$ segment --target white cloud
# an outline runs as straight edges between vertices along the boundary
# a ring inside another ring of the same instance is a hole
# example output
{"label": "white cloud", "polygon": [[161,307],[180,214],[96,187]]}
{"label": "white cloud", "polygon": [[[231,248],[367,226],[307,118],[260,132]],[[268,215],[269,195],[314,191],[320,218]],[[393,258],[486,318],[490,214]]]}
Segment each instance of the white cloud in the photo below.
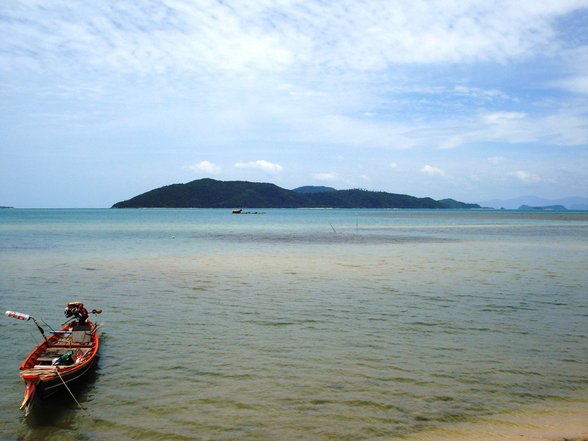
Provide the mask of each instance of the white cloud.
{"label": "white cloud", "polygon": [[[473,133],[463,132],[464,133],[460,133],[449,135],[451,136],[442,136],[439,142],[439,149],[453,149],[458,147],[469,142],[474,138]],[[445,130],[441,129],[440,131],[453,131],[456,129]],[[463,125],[462,128],[463,131]]]}
{"label": "white cloud", "polygon": [[515,121],[525,118],[525,113],[521,112],[496,112],[488,114],[482,116],[482,121],[488,124],[495,124],[495,125],[507,123],[514,120]]}
{"label": "white cloud", "polygon": [[318,139],[328,143],[333,143],[343,145],[360,146],[376,148],[403,149],[414,147],[417,142],[409,135],[410,127],[401,124],[385,121],[360,120],[344,115],[335,115],[331,114],[320,118],[308,119],[304,120],[304,130],[299,131],[307,136],[311,135],[314,139]]}
{"label": "white cloud", "polygon": [[245,162],[241,162],[235,163],[235,168],[246,169],[256,169],[261,170],[265,172],[273,174],[280,173],[283,169],[282,165],[272,163],[265,160],[256,160],[258,161]]}
{"label": "white cloud", "polygon": [[539,176],[525,170],[517,170],[519,171],[514,171],[509,173],[508,175],[517,179],[523,183],[526,184],[531,184],[541,182],[542,180]]}
{"label": "white cloud", "polygon": [[567,78],[552,83],[556,86],[573,93],[584,94],[588,94],[588,76],[584,75],[585,76],[578,76]]}
{"label": "white cloud", "polygon": [[509,2],[500,0],[447,2],[442,0],[382,2],[373,0],[326,2],[314,1],[192,2],[180,0],[165,0],[143,7],[131,2],[80,4],[65,2],[14,4],[4,10],[2,47],[13,63],[30,60],[42,67],[49,62],[56,68],[65,61],[64,69],[71,67],[117,69],[128,71],[168,73],[172,70],[214,72],[275,72],[301,67],[321,69],[343,68],[358,71],[380,70],[394,64],[421,63],[452,63],[482,61],[502,61],[552,48],[554,19],[583,6],[575,1],[542,2],[530,1]]}
{"label": "white cloud", "polygon": [[447,149],[456,148],[468,144],[495,142],[513,144],[533,143],[566,146],[580,146],[588,144],[588,123],[585,115],[588,109],[581,107],[566,109],[554,109],[549,115],[530,115],[525,112],[496,112],[486,113],[469,118],[465,117],[459,121],[439,121],[431,126],[429,133],[430,139],[439,138],[439,147]]}
{"label": "white cloud", "polygon": [[425,165],[421,170],[421,172],[430,176],[441,177],[445,176],[446,174],[442,169],[429,165]]}
{"label": "white cloud", "polygon": [[339,178],[336,172],[319,172],[319,173],[315,173],[311,176],[316,180],[319,181],[332,182],[337,181]]}
{"label": "white cloud", "polygon": [[[394,0],[248,0],[179,0],[82,2],[36,1],[11,1],[0,9],[0,102],[0,118],[6,130],[2,164],[6,170],[24,170],[42,151],[60,159],[63,169],[74,169],[73,148],[64,145],[83,145],[87,158],[106,159],[116,150],[132,159],[140,154],[152,169],[176,169],[169,158],[191,165],[190,158],[206,158],[211,148],[222,152],[229,164],[270,154],[273,161],[238,162],[234,167],[276,174],[285,171],[281,164],[296,160],[296,172],[289,169],[279,179],[290,182],[322,169],[314,179],[344,182],[346,176],[370,175],[376,188],[379,168],[385,185],[405,184],[407,192],[426,175],[451,178],[438,180],[439,188],[459,181],[459,173],[471,173],[472,167],[453,166],[450,173],[427,164],[484,163],[507,183],[539,178],[517,172],[505,180],[506,171],[528,168],[544,176],[569,176],[562,164],[578,165],[585,157],[588,144],[587,66],[588,52],[584,34],[587,0],[538,1],[534,0]],[[367,158],[377,167],[359,172],[347,168],[351,158]],[[220,166],[206,160],[189,167],[198,173],[220,173]],[[348,159],[317,164],[317,158],[333,158],[337,155]],[[391,149],[413,149],[404,155],[390,156]],[[500,155],[509,156],[508,168],[492,166],[502,162]],[[413,169],[415,184],[400,172]],[[401,167],[388,161],[402,158]],[[576,146],[573,151],[555,146]],[[436,151],[461,147],[460,151]],[[565,26],[572,19],[576,27]]]}
{"label": "white cloud", "polygon": [[217,165],[206,160],[205,160],[190,166],[187,168],[193,171],[200,171],[202,172],[215,174],[221,171],[221,167]]}
{"label": "white cloud", "polygon": [[454,94],[477,99],[483,101],[491,101],[497,99],[509,99],[509,96],[501,90],[493,89],[481,89],[476,87],[461,85],[457,85],[452,89]]}
{"label": "white cloud", "polygon": [[490,157],[487,159],[490,164],[494,165],[498,165],[503,163],[507,161],[507,158],[503,156],[493,156],[495,157]]}
{"label": "white cloud", "polygon": [[[573,47],[565,52],[562,58],[565,64],[565,74],[562,78],[556,79],[550,83],[550,85],[564,90],[570,93],[584,95],[588,94],[588,76],[586,72],[586,67],[588,64],[588,44],[584,44],[577,47]],[[585,27],[583,23],[579,25]]]}
{"label": "white cloud", "polygon": [[388,164],[388,167],[393,170],[399,169],[398,168],[398,164],[394,162],[392,162]]}

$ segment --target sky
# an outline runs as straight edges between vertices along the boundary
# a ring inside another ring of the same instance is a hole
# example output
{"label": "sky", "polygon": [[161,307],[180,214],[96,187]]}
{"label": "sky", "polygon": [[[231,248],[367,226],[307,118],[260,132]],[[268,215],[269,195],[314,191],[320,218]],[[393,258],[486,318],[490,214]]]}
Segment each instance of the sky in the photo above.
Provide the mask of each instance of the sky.
{"label": "sky", "polygon": [[0,206],[31,207],[105,207],[160,186],[206,178],[273,183],[288,190],[305,185],[323,185],[341,189],[355,188],[473,202],[530,195],[551,199],[575,196],[588,197],[588,0],[428,0],[151,0],[62,1],[58,0],[3,0],[0,4]]}

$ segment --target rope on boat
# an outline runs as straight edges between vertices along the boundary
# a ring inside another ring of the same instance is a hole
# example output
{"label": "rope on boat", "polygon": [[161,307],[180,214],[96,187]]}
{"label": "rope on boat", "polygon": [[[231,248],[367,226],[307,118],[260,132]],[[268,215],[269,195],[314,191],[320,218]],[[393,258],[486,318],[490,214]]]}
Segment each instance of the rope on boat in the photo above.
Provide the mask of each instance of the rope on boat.
{"label": "rope on boat", "polygon": [[76,398],[67,385],[60,374],[58,368],[56,368],[56,372],[58,376],[69,393],[74,400],[82,411],[83,411],[85,415],[92,419],[91,415],[86,411]]}

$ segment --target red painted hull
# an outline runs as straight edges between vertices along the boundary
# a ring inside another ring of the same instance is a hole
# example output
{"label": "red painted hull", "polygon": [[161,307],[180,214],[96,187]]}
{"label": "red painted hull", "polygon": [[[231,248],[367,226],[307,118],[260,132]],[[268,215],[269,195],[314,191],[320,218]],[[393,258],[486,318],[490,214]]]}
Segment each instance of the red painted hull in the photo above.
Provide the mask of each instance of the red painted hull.
{"label": "red painted hull", "polygon": [[45,398],[65,388],[67,384],[77,380],[87,373],[95,361],[99,347],[99,338],[96,325],[88,320],[87,325],[81,327],[75,322],[69,324],[40,344],[29,354],[19,368],[21,377],[25,383],[25,392],[21,408],[28,413],[36,400]]}

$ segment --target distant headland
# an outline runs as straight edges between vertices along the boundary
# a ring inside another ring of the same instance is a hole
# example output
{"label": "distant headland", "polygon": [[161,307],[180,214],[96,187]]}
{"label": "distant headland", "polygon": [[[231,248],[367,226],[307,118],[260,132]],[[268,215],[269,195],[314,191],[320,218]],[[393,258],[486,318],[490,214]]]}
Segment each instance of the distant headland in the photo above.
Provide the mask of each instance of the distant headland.
{"label": "distant headland", "polygon": [[527,211],[567,211],[566,207],[562,205],[538,206],[537,206],[521,205],[518,209],[518,210]]}
{"label": "distant headland", "polygon": [[427,197],[421,198],[407,195],[357,189],[338,190],[328,187],[305,186],[292,190],[284,189],[274,184],[242,181],[220,181],[207,178],[181,184],[174,184],[158,188],[136,196],[128,200],[115,203],[111,208],[239,208],[243,207],[258,208],[401,208],[424,209],[459,209],[482,208],[477,204],[464,203],[451,199],[436,200]]}

